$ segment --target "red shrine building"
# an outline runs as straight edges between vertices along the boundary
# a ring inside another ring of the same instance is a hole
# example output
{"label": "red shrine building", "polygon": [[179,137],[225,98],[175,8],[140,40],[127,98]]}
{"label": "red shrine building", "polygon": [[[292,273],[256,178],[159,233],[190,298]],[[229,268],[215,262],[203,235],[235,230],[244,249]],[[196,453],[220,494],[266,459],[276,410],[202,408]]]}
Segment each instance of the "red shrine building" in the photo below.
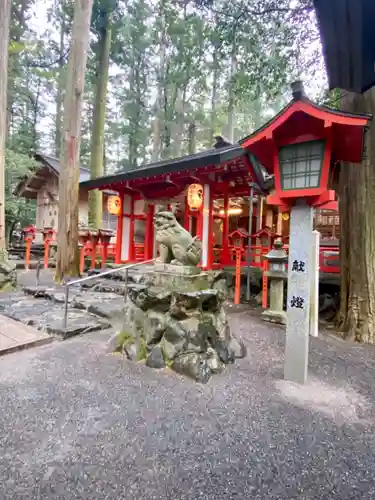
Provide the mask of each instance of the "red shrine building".
{"label": "red shrine building", "polygon": [[[227,143],[220,138],[214,149],[170,160],[162,161],[113,175],[93,179],[81,183],[82,188],[116,192],[117,196],[112,201],[117,218],[115,263],[124,263],[151,259],[157,256],[153,227],[153,218],[156,211],[172,209],[179,223],[202,240],[202,268],[207,269],[234,267],[235,253],[239,247],[242,253],[242,265],[262,266],[262,254],[267,253],[276,237],[282,237],[287,246],[289,229],[288,203],[278,197],[281,189],[288,198],[288,192],[308,191],[319,207],[316,212],[316,229],[323,231],[322,244],[328,260],[335,254],[335,261],[328,272],[339,272],[338,249],[339,222],[337,201],[332,190],[323,189],[322,185],[332,187],[336,162],[342,161],[361,162],[364,131],[371,117],[343,112],[316,105],[305,96],[301,85],[294,85],[292,99],[275,117],[254,133],[233,145]],[[326,228],[333,228],[330,235]],[[323,270],[325,263],[320,262]]]}

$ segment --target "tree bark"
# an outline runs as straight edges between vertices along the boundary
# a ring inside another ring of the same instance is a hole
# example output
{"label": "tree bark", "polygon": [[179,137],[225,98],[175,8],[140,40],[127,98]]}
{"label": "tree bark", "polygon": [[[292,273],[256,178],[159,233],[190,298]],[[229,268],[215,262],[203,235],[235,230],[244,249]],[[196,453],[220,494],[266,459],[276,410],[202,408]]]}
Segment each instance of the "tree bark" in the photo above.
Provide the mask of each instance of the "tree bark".
{"label": "tree bark", "polygon": [[228,138],[231,143],[235,142],[234,141],[235,117],[234,119],[235,105],[235,79],[237,72],[237,45],[236,41],[237,35],[236,30],[236,26],[233,26],[233,37],[231,53],[230,64],[230,76],[228,96]]}
{"label": "tree bark", "polygon": [[209,148],[212,148],[214,144],[214,137],[217,133],[216,126],[217,128],[217,92],[219,71],[218,56],[218,50],[215,46],[213,54],[213,63],[212,78],[213,80],[211,94],[211,116],[210,120],[209,143]]}
{"label": "tree bark", "polygon": [[196,151],[196,126],[195,122],[191,122],[189,125],[188,130],[188,154],[194,154]]}
{"label": "tree bark", "polygon": [[[93,126],[91,140],[91,147],[90,170],[92,179],[104,175],[104,164],[103,160],[104,152],[104,134],[107,97],[109,66],[110,53],[112,33],[110,16],[107,12],[106,17],[105,25],[100,32],[96,73],[96,79],[95,100],[93,116]],[[89,227],[99,229],[102,227],[103,213],[103,199],[101,190],[91,190],[89,193],[89,210],[88,215]]]}
{"label": "tree bark", "polygon": [[4,259],[6,250],[5,217],[5,145],[7,118],[6,120],[7,99],[8,73],[8,52],[11,14],[11,0],[2,0],[0,3],[0,259]]}
{"label": "tree bark", "polygon": [[165,75],[166,71],[165,64],[166,66],[166,26],[164,6],[161,2],[159,10],[160,27],[159,46],[159,69],[157,75],[157,95],[155,105],[155,116],[153,126],[153,144],[151,158],[152,163],[159,160],[161,151],[164,145],[162,139],[162,131],[164,127],[164,123],[166,118],[164,114],[164,121],[163,118],[163,113],[165,105],[164,100],[165,85],[166,81]]}
{"label": "tree bark", "polygon": [[175,105],[176,119],[175,131],[174,144],[174,156],[177,157],[181,155],[183,146],[184,135],[185,115],[186,93],[186,86],[182,88],[177,89],[177,96]]}
{"label": "tree bark", "polygon": [[89,34],[93,0],[76,0],[75,5],[71,49],[69,54],[67,84],[64,105],[64,128],[62,141],[61,162],[61,171],[59,181],[59,206],[57,244],[58,245],[56,271],[56,279],[59,283],[65,278],[71,276],[79,276],[78,224],[79,220],[79,162],[81,131],[81,118],[85,73],[89,40]]}
{"label": "tree bark", "polygon": [[[340,311],[337,318],[338,324],[344,338],[354,341],[375,344],[375,216],[375,125],[373,121],[365,137],[365,152],[362,164],[342,164],[340,168],[339,181],[340,240],[341,282],[340,299]],[[366,112],[375,115],[375,88],[362,95],[352,94],[345,94],[341,103],[342,109],[353,112]]]}
{"label": "tree bark", "polygon": [[62,110],[63,96],[63,79],[64,57],[64,47],[65,29],[66,31],[65,23],[63,7],[62,8],[61,22],[60,31],[59,52],[58,73],[58,84],[56,98],[56,105],[55,128],[55,151],[56,157],[60,157],[61,147],[61,138],[62,120],[62,116],[63,108]]}

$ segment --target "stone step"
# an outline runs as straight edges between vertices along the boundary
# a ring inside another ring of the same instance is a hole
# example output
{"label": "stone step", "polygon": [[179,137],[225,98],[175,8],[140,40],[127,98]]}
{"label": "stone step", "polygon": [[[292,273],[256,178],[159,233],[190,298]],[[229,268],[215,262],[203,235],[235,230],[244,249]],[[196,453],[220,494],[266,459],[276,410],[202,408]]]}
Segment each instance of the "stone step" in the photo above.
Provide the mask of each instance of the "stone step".
{"label": "stone step", "polygon": [[[71,287],[68,299],[69,309],[74,309],[85,310],[102,318],[111,319],[115,319],[122,316],[124,305],[124,296],[111,292],[100,292],[95,290],[89,289],[84,290],[77,287]],[[44,287],[23,287],[25,295],[39,301],[43,300],[50,303],[57,304],[63,304],[65,301],[65,290],[60,288]],[[0,305],[1,308],[1,300]]]}
{"label": "stone step", "polygon": [[[124,297],[116,293],[94,291],[89,289],[85,290],[73,288],[70,291],[68,301],[70,309],[86,310],[103,318],[112,318],[114,315],[122,313],[124,305]],[[24,290],[25,294],[32,296],[36,299],[45,299],[54,303],[55,304],[63,304],[65,301],[65,292],[61,290],[57,290],[52,288],[41,289],[36,287],[25,287]]]}
{"label": "stone step", "polygon": [[[128,276],[128,280],[137,283],[141,280],[145,274],[149,273],[153,269],[153,265],[147,265],[141,265],[136,268],[132,268],[127,270]],[[121,281],[125,281],[126,277],[126,270],[118,270],[114,272],[105,276],[102,276],[101,279],[117,280]],[[87,274],[90,276],[97,275],[105,271],[109,270],[114,268],[107,268],[103,269],[90,269]]]}
{"label": "stone step", "polygon": [[7,317],[0,315],[0,356],[22,349],[39,346],[53,341],[53,337],[30,326],[19,322]]}
{"label": "stone step", "polygon": [[123,297],[116,294],[98,293],[83,291],[76,289],[72,290],[69,298],[68,321],[66,332],[63,327],[63,321],[64,311],[63,304],[65,297],[64,291],[60,288],[49,288],[25,287],[24,293],[20,292],[0,295],[0,314],[34,327],[39,330],[54,335],[58,335],[64,338],[79,334],[108,328],[121,321],[122,311],[124,304]]}
{"label": "stone step", "polygon": [[[113,279],[109,279],[100,278],[84,283],[81,286],[82,289],[105,293],[114,293],[120,295],[124,295],[126,284],[124,281]],[[133,283],[133,281],[129,279],[129,283]]]}

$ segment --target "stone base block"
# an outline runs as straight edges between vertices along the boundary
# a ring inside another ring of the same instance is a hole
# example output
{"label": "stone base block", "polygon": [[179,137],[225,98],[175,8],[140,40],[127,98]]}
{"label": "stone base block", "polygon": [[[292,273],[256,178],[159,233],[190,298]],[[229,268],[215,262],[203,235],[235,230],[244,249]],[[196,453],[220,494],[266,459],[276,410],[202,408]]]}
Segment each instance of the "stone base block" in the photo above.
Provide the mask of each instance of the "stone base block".
{"label": "stone base block", "polygon": [[284,311],[280,311],[266,310],[262,312],[261,317],[263,320],[268,322],[286,325],[286,312]]}
{"label": "stone base block", "polygon": [[[209,288],[209,277],[207,273],[201,272],[198,269],[198,273],[190,274],[178,273],[174,273],[169,270],[168,272],[164,271],[155,271],[148,274],[147,283],[154,286],[161,287],[167,290],[172,291],[192,292],[207,289]],[[168,265],[168,267],[172,267],[179,268],[179,266],[172,266]]]}
{"label": "stone base block", "polygon": [[200,269],[194,266],[187,266],[168,264],[160,263],[156,262],[154,266],[154,271],[161,273],[167,273],[177,275],[182,275],[187,276],[198,275],[202,272]]}

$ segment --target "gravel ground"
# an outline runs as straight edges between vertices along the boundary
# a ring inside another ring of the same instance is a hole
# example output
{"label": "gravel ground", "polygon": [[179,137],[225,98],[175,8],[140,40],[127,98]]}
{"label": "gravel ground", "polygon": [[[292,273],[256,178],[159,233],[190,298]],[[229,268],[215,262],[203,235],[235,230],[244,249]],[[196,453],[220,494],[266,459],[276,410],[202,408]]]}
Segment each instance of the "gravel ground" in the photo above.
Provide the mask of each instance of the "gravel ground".
{"label": "gravel ground", "polygon": [[102,500],[107,499],[157,500],[234,499],[375,499],[374,464],[375,436],[374,394],[375,390],[374,349],[354,346],[329,338],[312,340],[309,384],[300,388],[282,380],[283,346],[283,330],[268,326],[246,312],[231,315],[232,329],[244,338],[249,349],[248,357],[229,367],[223,375],[214,377],[206,386],[196,384],[167,370],[157,372],[106,352],[109,332],[98,332],[7,356],[0,360],[1,415],[0,420],[0,499]]}

